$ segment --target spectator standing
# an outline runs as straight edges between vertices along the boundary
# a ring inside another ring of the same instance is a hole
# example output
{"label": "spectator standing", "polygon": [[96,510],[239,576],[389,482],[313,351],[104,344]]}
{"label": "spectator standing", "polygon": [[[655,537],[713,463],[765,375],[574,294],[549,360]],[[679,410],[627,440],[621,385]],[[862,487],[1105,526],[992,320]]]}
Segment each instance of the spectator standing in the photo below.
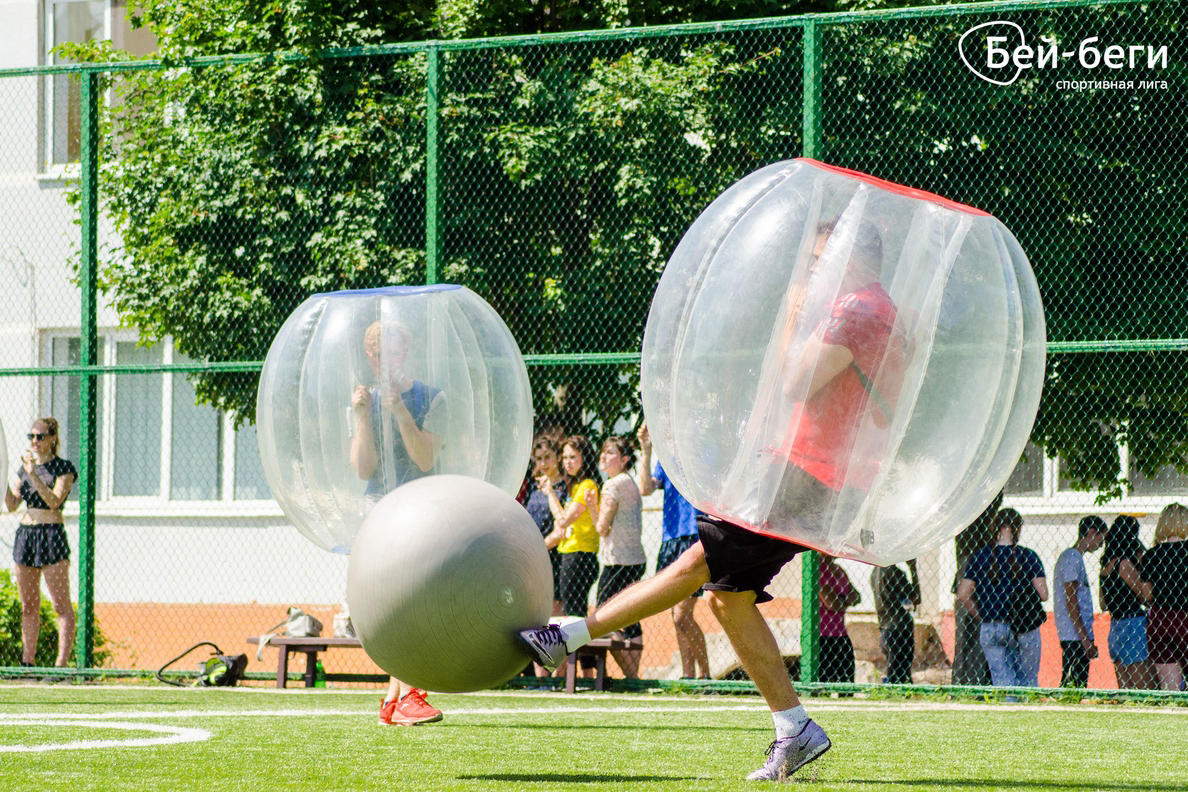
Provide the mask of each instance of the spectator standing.
{"label": "spectator standing", "polygon": [[[552,489],[557,498],[563,503],[568,497],[568,482],[561,471],[559,459],[560,447],[551,435],[543,434],[538,436],[533,445],[533,479],[531,488],[524,503],[525,508],[532,517],[544,538],[554,530],[554,519],[550,509],[548,491]],[[553,616],[561,615],[560,576],[560,556],[555,546],[548,549],[554,579],[553,606]]]}
{"label": "spectator standing", "polygon": [[908,571],[907,575],[899,566],[876,567],[872,570],[871,579],[880,631],[880,644],[887,661],[887,673],[882,682],[890,684],[908,684],[912,682],[911,672],[915,646],[915,623],[912,613],[921,602],[921,593],[918,580],[916,559],[907,562]]}
{"label": "spectator standing", "polygon": [[554,519],[554,529],[546,538],[546,546],[558,548],[561,558],[561,591],[562,611],[565,616],[585,617],[588,607],[589,593],[598,576],[598,560],[599,538],[596,528],[599,509],[599,488],[596,482],[598,476],[593,448],[586,436],[574,435],[566,438],[562,446],[561,464],[569,484],[568,499],[564,505],[552,488],[547,492],[549,507]]}
{"label": "spectator standing", "polygon": [[12,513],[24,501],[26,508],[16,532],[12,549],[15,575],[21,607],[22,667],[34,666],[40,628],[41,582],[44,578],[58,621],[58,648],[55,666],[66,667],[74,643],[76,623],[70,593],[70,548],[65,530],[62,509],[77,478],[77,471],[72,463],[59,457],[58,422],[50,416],[33,421],[27,436],[30,446],[22,455],[20,467],[5,493],[5,509]]}
{"label": "spectator standing", "polygon": [[1047,583],[1042,563],[1034,550],[1018,545],[1024,519],[1014,508],[1000,510],[994,520],[997,530],[997,543],[976,552],[969,561],[957,595],[964,608],[975,618],[980,620],[979,642],[989,666],[992,684],[996,686],[1037,686],[1042,643],[1039,627],[1025,632],[1016,632],[1010,621],[1011,600],[1018,588],[1030,584],[1042,602],[1048,599]]}
{"label": "spectator standing", "polygon": [[[629,439],[615,436],[605,440],[600,456],[599,466],[606,478],[600,499],[597,529],[600,538],[599,557],[602,568],[598,586],[597,603],[601,604],[632,584],[642,579],[646,568],[646,557],[642,543],[642,500],[638,487],[627,471],[635,462],[634,447]],[[620,637],[632,644],[632,648],[612,651],[612,655],[628,679],[637,678],[642,645],[642,626],[637,622],[616,631]]]}
{"label": "spectator standing", "polygon": [[[957,685],[983,686],[991,683],[989,668],[979,643],[980,623],[959,602],[955,602],[955,628],[952,682]],[[983,548],[992,546],[996,543],[997,533],[995,519],[1002,505],[1004,493],[999,491],[987,508],[964,530],[955,538],[956,570],[950,592],[956,597],[961,582],[965,577],[969,562],[975,552]]]}
{"label": "spectator standing", "polygon": [[853,645],[845,625],[845,611],[860,602],[861,596],[851,583],[847,575],[832,556],[821,554],[819,567],[820,571],[819,591],[820,613],[820,661],[818,678],[820,682],[853,683],[855,678],[855,661]]}
{"label": "spectator standing", "polygon": [[[640,444],[639,487],[642,496],[646,497],[658,489],[663,491],[662,539],[657,558],[657,573],[674,563],[681,554],[699,541],[696,522],[697,510],[677,490],[658,461],[652,468],[652,444],[646,423],[641,426],[637,436]],[[683,600],[670,610],[676,633],[683,678],[698,678],[709,679],[711,675],[704,633],[695,617],[695,606],[702,593],[700,589],[693,595]]]}
{"label": "spectator standing", "polygon": [[1102,610],[1110,613],[1109,652],[1114,665],[1118,687],[1124,689],[1147,689],[1153,686],[1153,670],[1148,659],[1147,618],[1144,606],[1144,590],[1138,571],[1146,549],[1138,536],[1140,525],[1135,517],[1128,515],[1118,515],[1106,535],[1099,581],[1099,596]]}
{"label": "spectator standing", "polygon": [[1099,516],[1091,515],[1082,518],[1078,525],[1078,538],[1075,545],[1064,550],[1058,558],[1053,577],[1055,624],[1062,651],[1062,666],[1061,687],[1087,687],[1090,661],[1098,656],[1098,650],[1094,641],[1093,618],[1093,602],[1083,555],[1097,550],[1103,545],[1107,529],[1106,523]]}
{"label": "spectator standing", "polygon": [[1149,658],[1153,662],[1162,690],[1178,691],[1184,688],[1184,667],[1188,664],[1188,540],[1188,507],[1173,502],[1161,512],[1156,528],[1155,544],[1142,558],[1140,577],[1149,606],[1147,629]]}

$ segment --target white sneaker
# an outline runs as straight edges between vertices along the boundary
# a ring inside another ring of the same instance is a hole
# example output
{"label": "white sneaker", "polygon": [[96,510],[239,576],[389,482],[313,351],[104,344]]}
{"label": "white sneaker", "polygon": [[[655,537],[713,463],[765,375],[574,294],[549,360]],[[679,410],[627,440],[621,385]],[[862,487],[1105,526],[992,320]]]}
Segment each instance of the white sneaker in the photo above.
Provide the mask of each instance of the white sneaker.
{"label": "white sneaker", "polygon": [[763,780],[781,782],[786,781],[791,774],[823,755],[831,746],[831,742],[822,728],[810,719],[796,736],[774,740],[766,751],[768,758],[764,766],[747,776],[747,780]]}
{"label": "white sneaker", "polygon": [[518,640],[525,651],[534,662],[550,670],[555,669],[564,663],[569,653],[562,633],[559,627],[555,625],[549,625],[544,627],[522,630],[517,633]]}

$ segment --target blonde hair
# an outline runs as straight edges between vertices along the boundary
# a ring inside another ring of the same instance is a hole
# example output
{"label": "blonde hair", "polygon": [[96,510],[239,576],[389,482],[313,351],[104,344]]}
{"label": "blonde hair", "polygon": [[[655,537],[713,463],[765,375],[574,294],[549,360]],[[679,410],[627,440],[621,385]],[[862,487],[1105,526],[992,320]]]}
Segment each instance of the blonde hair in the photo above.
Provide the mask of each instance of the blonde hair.
{"label": "blonde hair", "polygon": [[374,357],[379,355],[381,347],[381,339],[385,337],[391,339],[397,334],[407,347],[410,340],[410,333],[404,325],[398,322],[377,320],[370,325],[365,332],[364,339],[364,350],[367,355]]}
{"label": "blonde hair", "polygon": [[1188,540],[1188,508],[1178,503],[1172,503],[1163,509],[1158,520],[1155,533],[1155,544],[1160,543],[1172,538],[1177,538],[1183,540]]}

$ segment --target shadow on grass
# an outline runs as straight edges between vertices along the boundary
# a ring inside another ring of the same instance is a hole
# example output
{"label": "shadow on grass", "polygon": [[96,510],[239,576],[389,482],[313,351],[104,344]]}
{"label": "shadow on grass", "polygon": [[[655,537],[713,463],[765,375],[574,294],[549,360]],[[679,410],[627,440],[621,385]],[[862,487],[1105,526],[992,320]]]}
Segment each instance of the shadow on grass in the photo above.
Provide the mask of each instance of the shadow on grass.
{"label": "shadow on grass", "polygon": [[611,784],[653,782],[677,782],[698,780],[695,777],[646,775],[560,773],[550,773],[548,774],[491,774],[458,776],[458,780],[479,780],[530,784],[535,783],[606,783]]}
{"label": "shadow on grass", "polygon": [[867,784],[885,786],[903,786],[915,788],[941,787],[946,788],[1003,789],[1066,790],[1083,790],[1090,788],[1098,792],[1181,792],[1185,789],[1184,783],[1110,783],[1104,784],[1097,780],[1090,783],[1083,781],[1051,781],[1003,779],[966,779],[962,780],[942,779],[905,779],[891,780],[881,779],[849,779],[844,783],[855,784]]}

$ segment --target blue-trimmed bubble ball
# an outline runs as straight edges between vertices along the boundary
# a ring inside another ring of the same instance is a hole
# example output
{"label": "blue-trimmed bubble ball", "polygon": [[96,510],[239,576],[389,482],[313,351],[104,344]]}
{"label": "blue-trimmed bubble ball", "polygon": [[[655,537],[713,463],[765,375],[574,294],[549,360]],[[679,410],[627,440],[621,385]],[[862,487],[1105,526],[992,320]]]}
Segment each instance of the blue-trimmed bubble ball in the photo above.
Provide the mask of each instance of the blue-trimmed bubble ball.
{"label": "blue-trimmed bubble ball", "polygon": [[1020,458],[1038,410],[1045,363],[1045,324],[1039,288],[1023,249],[1003,224],[983,211],[870,176],[805,159],[775,163],[745,177],[720,195],[690,226],[664,270],[646,323],[641,368],[643,407],[658,458],[676,486],[696,507],[759,532],[788,539],[837,556],[887,564],[909,559],[948,540],[977,517],[1002,487]]}
{"label": "blue-trimmed bubble ball", "polygon": [[484,481],[453,474],[419,478],[394,490],[371,509],[357,537],[348,565],[347,592],[354,627],[368,656],[387,673],[417,687],[444,692],[466,692],[498,686],[520,672],[528,662],[514,637],[517,631],[546,623],[552,607],[552,571],[547,551],[533,519],[511,495]]}
{"label": "blue-trimmed bubble ball", "polygon": [[308,539],[324,549],[347,554],[369,508],[398,486],[427,475],[450,473],[482,479],[509,493],[518,493],[530,453],[533,416],[527,369],[514,337],[495,310],[471,290],[453,284],[334,292],[314,295],[301,304],[286,321],[272,343],[261,374],[257,403],[257,435],[263,471],[273,494],[289,521]]}

